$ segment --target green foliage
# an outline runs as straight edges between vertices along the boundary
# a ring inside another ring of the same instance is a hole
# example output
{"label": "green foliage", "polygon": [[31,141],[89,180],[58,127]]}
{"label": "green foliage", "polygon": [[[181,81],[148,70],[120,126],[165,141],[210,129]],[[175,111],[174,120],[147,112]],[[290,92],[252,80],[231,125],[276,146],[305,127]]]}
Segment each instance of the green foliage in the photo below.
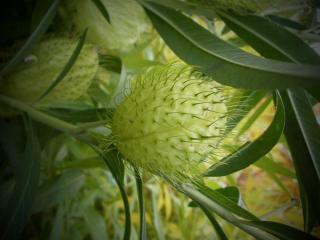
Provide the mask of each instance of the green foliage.
{"label": "green foliage", "polygon": [[[10,5],[2,4],[4,11],[2,21],[11,23],[12,29],[4,28],[0,45],[1,76],[0,93],[1,114],[0,127],[0,191],[7,193],[0,196],[1,239],[187,239],[261,239],[266,240],[317,239],[320,219],[320,131],[317,119],[320,79],[320,57],[315,48],[318,40],[316,6],[310,1],[277,1],[155,0],[123,1],[101,0],[62,1],[56,0],[37,1],[17,0],[17,10]],[[11,17],[23,8],[27,8],[25,16]],[[14,113],[6,111],[8,104]],[[25,30],[18,29],[22,22]]]}

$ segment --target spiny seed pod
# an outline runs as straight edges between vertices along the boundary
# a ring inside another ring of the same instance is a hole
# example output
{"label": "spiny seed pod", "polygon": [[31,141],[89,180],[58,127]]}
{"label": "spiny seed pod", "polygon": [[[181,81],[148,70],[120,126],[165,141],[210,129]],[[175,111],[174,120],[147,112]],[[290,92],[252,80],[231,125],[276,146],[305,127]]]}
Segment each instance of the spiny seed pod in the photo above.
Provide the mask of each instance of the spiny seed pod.
{"label": "spiny seed pod", "polygon": [[[49,38],[40,42],[33,50],[31,55],[11,73],[5,77],[5,81],[0,88],[0,93],[26,102],[32,102],[38,99],[52,83],[60,73],[72,54],[77,44],[76,40],[64,38]],[[85,44],[82,49],[76,61],[66,76],[62,80],[42,101],[46,102],[58,100],[73,100],[78,98],[86,92],[90,85],[94,76],[95,76],[99,63],[97,51],[93,45]]]}
{"label": "spiny seed pod", "polygon": [[206,77],[189,67],[181,64],[170,65],[151,68],[134,80],[131,92],[116,109],[113,119],[112,129],[115,140],[115,144],[119,151],[123,155],[133,164],[157,174],[176,180],[183,175],[188,177],[198,175],[203,169],[202,163],[213,160],[226,129],[227,119],[226,95],[222,86],[213,81],[207,81]]}
{"label": "spiny seed pod", "polygon": [[140,5],[134,0],[101,0],[101,2],[108,12],[110,19],[110,24],[108,22],[92,0],[65,0],[63,6],[60,10],[60,14],[65,21],[66,25],[71,24],[73,28],[80,33],[85,29],[88,28],[88,35],[87,37],[89,41],[115,54],[117,54],[130,51],[133,47],[143,39],[144,39],[143,35],[149,32],[151,28],[147,18]]}

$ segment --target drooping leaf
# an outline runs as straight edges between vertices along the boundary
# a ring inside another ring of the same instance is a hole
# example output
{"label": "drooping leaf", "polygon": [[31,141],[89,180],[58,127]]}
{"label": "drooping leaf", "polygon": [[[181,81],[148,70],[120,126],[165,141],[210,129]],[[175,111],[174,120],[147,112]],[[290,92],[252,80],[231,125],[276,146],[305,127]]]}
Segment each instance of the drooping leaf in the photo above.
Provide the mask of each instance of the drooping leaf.
{"label": "drooping leaf", "polygon": [[[207,188],[208,187],[201,186],[201,190],[194,189],[191,185],[183,185],[180,190],[187,196],[189,197],[199,205],[200,205],[208,210],[213,212],[221,217],[225,220],[233,224],[249,234],[260,240],[274,240],[274,237],[263,231],[259,229],[245,225],[234,215],[241,216],[246,219],[254,219],[259,220],[250,213],[244,215],[241,213],[245,210],[236,205],[233,201],[229,200],[230,202],[226,202],[220,197],[224,195],[212,194],[213,191]],[[200,186],[196,187],[199,188]]]}
{"label": "drooping leaf", "polygon": [[288,95],[290,100],[292,104],[293,110],[297,119],[300,128],[303,135],[312,160],[313,160],[313,164],[317,174],[319,182],[320,180],[320,151],[319,153],[320,145],[320,128],[317,122],[314,114],[312,109],[312,105],[310,102],[306,93],[303,89],[296,89],[292,90],[288,90]]}
{"label": "drooping leaf", "polygon": [[146,226],[145,208],[144,203],[145,203],[143,195],[143,187],[141,178],[139,173],[137,169],[135,169],[136,183],[138,195],[139,204],[140,222],[139,239],[142,240],[147,240],[147,233],[146,229],[147,225]]}
{"label": "drooping leaf", "polygon": [[317,240],[318,238],[294,228],[279,223],[267,221],[245,221],[245,224],[253,226],[255,226],[268,232],[274,235],[280,239],[283,240],[303,240],[301,239],[308,240]]}
{"label": "drooping leaf", "polygon": [[301,200],[303,211],[305,230],[311,230],[315,223],[319,211],[318,204],[318,198],[317,194],[319,186],[317,175],[312,162],[311,157],[304,139],[300,128],[292,107],[287,93],[283,91],[282,98],[286,107],[286,125],[284,131],[289,147],[292,157],[299,185]]}
{"label": "drooping leaf", "polygon": [[271,150],[275,145],[278,141],[281,135],[284,128],[285,119],[284,112],[284,107],[280,96],[277,92],[276,103],[276,112],[274,118],[272,122],[266,131],[259,137],[255,140],[251,142],[247,143],[241,147],[235,152],[221,160],[217,163],[213,165],[208,169],[204,175],[208,177],[211,176],[224,176],[232,173],[242,169],[257,161]]}
{"label": "drooping leaf", "polygon": [[30,121],[26,123],[26,140],[25,149],[17,163],[15,177],[15,185],[5,210],[1,217],[1,239],[6,240],[18,240],[30,216],[35,195],[37,189],[40,171],[40,147],[35,130],[30,119]]}
{"label": "drooping leaf", "polygon": [[125,216],[125,230],[123,239],[126,240],[130,240],[131,234],[131,219],[130,208],[129,203],[124,184],[124,165],[122,161],[119,157],[120,155],[121,154],[114,149],[112,149],[108,151],[103,151],[96,146],[95,145],[91,145],[91,146],[100,156],[103,160],[104,160],[116,181],[119,188],[122,199],[124,204]]}
{"label": "drooping leaf", "polygon": [[60,240],[62,237],[63,230],[64,218],[63,220],[64,213],[62,205],[59,205],[59,206],[54,219],[52,228],[50,233],[49,240]]}
{"label": "drooping leaf", "polygon": [[92,1],[99,10],[109,24],[111,23],[110,18],[108,11],[103,3],[99,0],[92,0]]}
{"label": "drooping leaf", "polygon": [[303,31],[301,30],[306,30],[306,26],[305,26],[300,23],[287,18],[284,18],[280,16],[274,15],[268,15],[267,17],[273,21],[285,27],[291,28],[293,29]]}
{"label": "drooping leaf", "polygon": [[219,223],[216,219],[213,214],[202,205],[199,205],[202,210],[205,214],[211,223],[215,230],[217,235],[219,236],[220,240],[228,240],[228,238],[222,228]]}
{"label": "drooping leaf", "polygon": [[289,63],[266,59],[249,54],[230,44],[222,40],[197,24],[189,18],[178,12],[168,8],[154,4],[149,3],[144,5],[151,20],[159,33],[172,50],[182,59],[189,64],[197,66],[202,71],[211,76],[217,81],[235,87],[261,89],[284,88],[292,86],[304,86],[319,85],[320,69],[314,66]]}
{"label": "drooping leaf", "polygon": [[53,2],[53,0],[37,0],[32,12],[31,23],[31,30],[34,31],[37,27],[46,13]]}
{"label": "drooping leaf", "polygon": [[[239,36],[263,56],[272,59],[316,65],[320,63],[320,56],[310,47],[306,43],[291,32],[263,17],[252,15],[243,16],[230,12],[219,12],[219,14],[222,19],[227,25],[230,28]],[[292,85],[287,87],[294,87]]]}
{"label": "drooping leaf", "polygon": [[[230,28],[235,32],[244,40],[250,43],[252,47],[266,57],[271,57],[277,59],[286,59],[289,61],[315,64],[319,64],[320,60],[320,56],[304,42],[295,35],[283,28],[263,18],[252,16],[239,16],[235,14],[231,15],[224,12],[223,17]],[[290,98],[289,92],[294,93],[295,90],[290,90],[281,94],[284,102],[286,114],[286,124],[285,133],[294,162],[301,195],[304,218],[305,229],[310,231],[312,228],[320,211],[318,207],[319,185],[318,177],[312,162],[311,156],[298,122],[298,115],[297,117],[294,110],[297,107]],[[317,145],[314,140],[317,137],[312,134],[306,137],[310,140],[313,139],[312,145]],[[280,38],[274,37],[275,32],[280,32]],[[315,92],[317,88],[308,88]],[[261,29],[260,25],[267,26]],[[303,109],[308,112],[312,109]],[[303,124],[308,126],[308,121]],[[314,132],[317,136],[318,129]],[[311,122],[315,121],[311,117]],[[310,116],[310,112],[307,114]]]}
{"label": "drooping leaf", "polygon": [[[274,235],[278,238],[282,240],[290,239],[290,236],[294,235],[298,236],[302,239],[316,239],[309,234],[283,224],[261,221],[259,219],[253,220],[244,220],[237,217],[235,215],[239,216],[238,212],[234,212],[235,208],[240,208],[239,206],[227,207],[226,208],[225,203],[219,196],[211,189],[198,183],[195,189],[190,185],[182,185],[182,191],[194,201],[206,208],[208,210],[214,212],[227,221],[231,223],[258,239],[264,240],[269,239],[275,240]],[[243,216],[244,219],[252,218],[252,216],[248,215]],[[287,234],[288,230],[292,233]],[[295,237],[294,239],[299,239]],[[274,236],[269,235],[270,234]]]}

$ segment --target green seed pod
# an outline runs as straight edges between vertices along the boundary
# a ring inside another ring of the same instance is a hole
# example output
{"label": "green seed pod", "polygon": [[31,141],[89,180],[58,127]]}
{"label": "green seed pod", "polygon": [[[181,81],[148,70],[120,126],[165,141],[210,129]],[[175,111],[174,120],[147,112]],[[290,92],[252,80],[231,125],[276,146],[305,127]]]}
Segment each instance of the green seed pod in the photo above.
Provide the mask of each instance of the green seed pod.
{"label": "green seed pod", "polygon": [[117,108],[114,114],[112,129],[115,140],[115,144],[119,151],[123,155],[133,164],[149,171],[178,181],[182,176],[189,177],[195,176],[203,171],[203,163],[214,159],[226,129],[227,120],[226,93],[221,85],[208,79],[200,73],[187,66],[179,64],[155,67],[140,75],[134,82],[131,92]]}
{"label": "green seed pod", "polygon": [[89,41],[107,50],[112,53],[117,54],[124,53],[129,51],[145,37],[142,37],[152,29],[145,14],[140,5],[133,0],[121,0],[117,1],[111,0],[101,0],[101,2],[108,12],[110,19],[110,24],[108,22],[92,0],[65,0],[63,6],[60,10],[60,14],[67,25],[72,25],[72,29],[79,33],[83,32],[84,29],[88,28],[88,35],[87,37]]}
{"label": "green seed pod", "polygon": [[[4,95],[8,96],[30,103],[38,99],[52,83],[60,73],[72,54],[77,44],[78,41],[64,38],[49,38],[42,41],[33,49],[32,54],[11,73],[6,76],[3,84],[0,88],[0,93]],[[66,76],[62,80],[42,101],[45,102],[59,100],[73,100],[78,98],[84,94],[87,91],[98,68],[99,63],[97,51],[92,45],[85,44],[82,49],[76,61]]]}

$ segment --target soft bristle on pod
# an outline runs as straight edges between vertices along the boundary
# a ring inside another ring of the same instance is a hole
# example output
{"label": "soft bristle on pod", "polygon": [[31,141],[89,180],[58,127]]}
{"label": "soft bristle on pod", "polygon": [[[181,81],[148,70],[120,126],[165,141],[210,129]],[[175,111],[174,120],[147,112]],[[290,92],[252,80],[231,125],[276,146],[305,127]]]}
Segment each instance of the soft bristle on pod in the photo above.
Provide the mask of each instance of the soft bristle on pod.
{"label": "soft bristle on pod", "polygon": [[224,87],[206,77],[201,73],[188,66],[178,63],[169,65],[154,67],[142,74],[132,81],[131,92],[117,108],[114,114],[112,128],[117,148],[132,164],[172,180],[180,180],[198,175],[203,171],[203,163],[214,159],[215,152],[224,136],[226,128],[228,111],[226,103],[226,94]]}

